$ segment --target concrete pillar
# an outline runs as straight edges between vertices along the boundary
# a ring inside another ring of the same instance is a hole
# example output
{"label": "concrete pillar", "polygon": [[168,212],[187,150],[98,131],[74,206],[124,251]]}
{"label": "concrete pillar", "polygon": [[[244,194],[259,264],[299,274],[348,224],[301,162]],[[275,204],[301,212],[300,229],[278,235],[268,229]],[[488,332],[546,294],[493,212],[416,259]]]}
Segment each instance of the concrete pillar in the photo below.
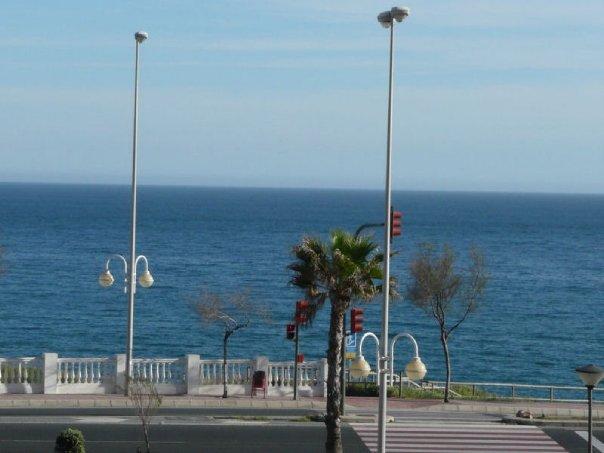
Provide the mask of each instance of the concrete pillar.
{"label": "concrete pillar", "polygon": [[115,384],[114,388],[113,393],[124,393],[125,389],[126,379],[126,354],[116,354],[114,358],[115,362]]}
{"label": "concrete pillar", "polygon": [[200,356],[196,354],[188,354],[185,356],[186,376],[186,393],[190,395],[192,394],[199,395],[200,387],[201,383],[200,366]]}
{"label": "concrete pillar", "polygon": [[42,392],[45,394],[57,394],[58,372],[58,354],[54,353],[44,353],[42,356],[43,382],[43,388]]}

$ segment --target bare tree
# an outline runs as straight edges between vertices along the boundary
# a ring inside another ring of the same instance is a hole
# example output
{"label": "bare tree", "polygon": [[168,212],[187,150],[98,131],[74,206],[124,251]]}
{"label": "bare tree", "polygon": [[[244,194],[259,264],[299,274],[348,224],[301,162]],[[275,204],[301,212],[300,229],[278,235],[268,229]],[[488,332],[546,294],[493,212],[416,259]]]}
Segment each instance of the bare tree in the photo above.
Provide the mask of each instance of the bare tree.
{"label": "bare tree", "polygon": [[435,245],[428,243],[424,243],[410,264],[411,282],[408,288],[407,296],[412,303],[423,310],[435,319],[440,329],[440,340],[443,350],[446,369],[446,381],[444,395],[444,401],[449,403],[449,392],[451,376],[451,368],[448,341],[451,335],[477,308],[483,294],[488,278],[486,272],[483,254],[477,248],[472,248],[469,253],[470,265],[466,270],[458,270],[456,264],[456,255],[450,246],[445,245],[441,255],[435,253]]}
{"label": "bare tree", "polygon": [[210,324],[222,324],[224,329],[223,338],[223,363],[222,370],[223,392],[222,398],[228,398],[227,376],[228,340],[235,332],[249,326],[252,316],[256,316],[261,320],[265,320],[268,316],[268,312],[261,307],[252,306],[247,293],[235,293],[224,297],[215,293],[204,292],[195,304],[195,309],[202,322]]}
{"label": "bare tree", "polygon": [[[152,418],[161,405],[162,399],[153,383],[147,379],[137,378],[131,378],[129,388],[129,398],[135,409],[142,425],[146,449],[146,453],[150,453],[150,424]],[[140,452],[140,448],[137,450]]]}

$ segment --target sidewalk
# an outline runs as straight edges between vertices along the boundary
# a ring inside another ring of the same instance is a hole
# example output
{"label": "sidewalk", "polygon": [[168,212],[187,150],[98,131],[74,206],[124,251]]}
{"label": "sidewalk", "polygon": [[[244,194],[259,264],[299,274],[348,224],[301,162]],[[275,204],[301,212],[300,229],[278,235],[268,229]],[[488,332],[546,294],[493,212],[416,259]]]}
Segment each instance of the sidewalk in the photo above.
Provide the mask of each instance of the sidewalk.
{"label": "sidewalk", "polygon": [[[501,401],[456,401],[446,404],[439,400],[413,400],[388,398],[388,407],[389,411],[458,412],[513,416],[520,410],[528,410],[536,417],[544,416],[553,417],[587,417],[587,408],[585,404],[575,403],[520,401],[511,402]],[[268,398],[241,396],[233,396],[228,398],[184,395],[182,396],[163,396],[162,407],[169,408],[210,408],[307,409],[317,411],[325,411],[325,398],[304,398],[294,401],[290,398]],[[132,403],[127,397],[119,395],[55,395],[33,394],[0,394],[0,409],[5,408],[125,408],[132,407]],[[378,410],[378,397],[346,397],[347,409],[354,411],[363,410]],[[595,403],[593,413],[594,418],[604,418],[604,405]]]}
{"label": "sidewalk", "polygon": [[[269,398],[242,396],[231,396],[225,399],[220,397],[183,395],[179,396],[163,396],[162,397],[162,407],[167,408],[237,408],[302,409],[325,410],[325,398],[303,398],[294,402],[291,398]],[[37,394],[5,394],[0,396],[0,409],[7,408],[90,408],[94,407],[105,408],[125,408],[132,407],[132,402],[126,397],[122,395],[59,395]]]}
{"label": "sidewalk", "polygon": [[[574,403],[530,401],[487,401],[465,400],[455,400],[446,404],[439,400],[411,400],[388,398],[388,410],[409,410],[433,412],[460,412],[496,415],[514,415],[520,410],[528,410],[536,417],[544,416],[553,417],[587,417],[587,405],[583,403]],[[355,397],[347,397],[347,403],[357,408],[365,407],[370,408],[377,407],[377,398]],[[604,418],[604,404],[596,403],[593,408],[593,418]]]}

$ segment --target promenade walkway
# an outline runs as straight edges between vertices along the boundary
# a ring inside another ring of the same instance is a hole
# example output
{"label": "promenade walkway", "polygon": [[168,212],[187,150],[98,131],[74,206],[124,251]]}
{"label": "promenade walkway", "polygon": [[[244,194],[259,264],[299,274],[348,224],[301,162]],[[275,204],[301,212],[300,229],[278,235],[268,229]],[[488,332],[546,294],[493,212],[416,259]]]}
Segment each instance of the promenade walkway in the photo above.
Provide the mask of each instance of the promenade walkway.
{"label": "promenade walkway", "polygon": [[[510,402],[502,401],[456,401],[446,404],[439,400],[413,400],[390,398],[388,402],[389,411],[406,411],[476,413],[505,416],[513,415],[520,410],[529,410],[535,417],[544,416],[565,418],[587,417],[586,405],[579,403],[517,401]],[[290,398],[270,398],[235,396],[227,398],[183,395],[184,396],[163,396],[162,408],[212,408],[307,409],[322,412],[325,408],[325,399],[320,397],[304,398],[294,401]],[[8,394],[0,396],[0,408],[89,408],[93,407],[114,408],[125,408],[133,406],[128,397],[117,395],[55,395],[35,394],[31,395]],[[347,410],[353,413],[358,412],[368,413],[377,410],[378,399],[374,397],[346,397]],[[604,404],[595,404],[594,411],[594,418],[604,418]]]}

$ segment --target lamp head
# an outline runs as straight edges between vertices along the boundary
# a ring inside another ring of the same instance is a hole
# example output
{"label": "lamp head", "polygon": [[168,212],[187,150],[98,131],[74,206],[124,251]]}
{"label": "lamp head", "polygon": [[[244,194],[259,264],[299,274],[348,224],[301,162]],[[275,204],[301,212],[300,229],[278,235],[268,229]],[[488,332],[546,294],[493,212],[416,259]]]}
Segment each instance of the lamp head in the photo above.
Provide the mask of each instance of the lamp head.
{"label": "lamp head", "polygon": [[395,20],[400,23],[407,17],[409,16],[410,12],[409,8],[405,7],[394,7],[389,11],[384,11],[378,15],[378,22],[385,28],[390,28]]}
{"label": "lamp head", "polygon": [[151,287],[153,285],[154,281],[154,280],[149,270],[145,270],[141,275],[139,279],[139,283],[142,287],[147,288]]}
{"label": "lamp head", "polygon": [[101,287],[107,287],[111,286],[114,282],[114,278],[108,268],[100,274],[98,281]]}
{"label": "lamp head", "polygon": [[353,378],[365,378],[371,373],[371,368],[369,364],[361,354],[351,363],[350,369],[350,373]]}
{"label": "lamp head", "polygon": [[389,28],[392,24],[392,15],[390,11],[386,11],[381,13],[380,13],[377,18],[379,23],[385,28]]}
{"label": "lamp head", "polygon": [[393,7],[390,12],[392,17],[398,22],[402,22],[405,18],[409,16],[410,12],[409,8],[405,7]]}
{"label": "lamp head", "polygon": [[422,380],[425,376],[427,372],[426,367],[419,357],[415,357],[406,365],[405,370],[406,376],[413,381],[417,381]]}
{"label": "lamp head", "polygon": [[143,31],[139,31],[135,33],[135,40],[138,42],[136,43],[141,43],[147,39],[148,39],[148,33]]}
{"label": "lamp head", "polygon": [[580,367],[575,370],[578,374],[585,386],[590,387],[596,387],[600,381],[604,378],[604,368],[591,364],[581,367]]}

